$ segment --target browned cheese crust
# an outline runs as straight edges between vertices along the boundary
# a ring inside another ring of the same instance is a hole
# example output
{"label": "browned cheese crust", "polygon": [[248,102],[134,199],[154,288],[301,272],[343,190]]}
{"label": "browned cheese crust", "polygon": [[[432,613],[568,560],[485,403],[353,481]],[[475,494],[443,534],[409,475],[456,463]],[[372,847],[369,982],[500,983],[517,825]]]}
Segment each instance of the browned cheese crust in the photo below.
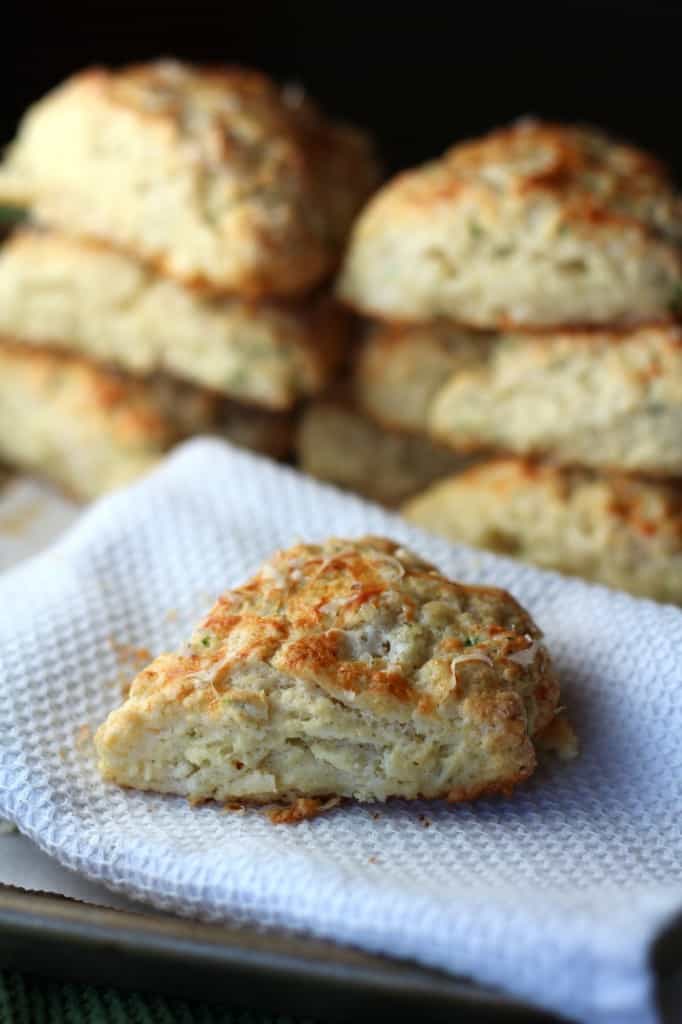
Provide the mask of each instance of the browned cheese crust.
{"label": "browned cheese crust", "polygon": [[355,224],[340,281],[340,294],[357,309],[391,321],[422,321],[441,316],[481,328],[644,322],[669,314],[680,301],[682,206],[666,169],[647,153],[609,138],[597,129],[525,119],[477,140],[460,143],[437,159],[395,177],[372,198]]}
{"label": "browned cheese crust", "polygon": [[490,460],[435,484],[403,506],[403,514],[414,523],[447,538],[504,553],[545,567],[581,576],[646,597],[682,604],[682,486],[678,480],[663,481],[600,473],[511,458]]}
{"label": "browned cheese crust", "polygon": [[281,87],[261,73],[240,68],[200,68],[172,61],[159,61],[117,69],[91,68],[74,75],[28,110],[0,173],[0,199],[30,204],[38,220],[64,230],[109,241],[190,286],[251,297],[294,294],[311,287],[333,270],[354,214],[378,182],[377,164],[367,137],[353,128],[327,119],[299,89]]}
{"label": "browned cheese crust", "polygon": [[[251,581],[221,597],[182,651],[159,656],[134,680],[128,700],[99,728],[96,740],[103,777],[128,786],[183,794],[191,799],[247,800],[263,803],[343,797],[372,801],[397,796],[466,800],[489,793],[508,793],[536,767],[533,738],[547,727],[558,711],[559,685],[539,628],[505,590],[454,583],[414,554],[384,538],[368,537],[358,540],[333,539],[321,544],[300,544],[276,554]],[[294,816],[308,813],[302,803]]]}

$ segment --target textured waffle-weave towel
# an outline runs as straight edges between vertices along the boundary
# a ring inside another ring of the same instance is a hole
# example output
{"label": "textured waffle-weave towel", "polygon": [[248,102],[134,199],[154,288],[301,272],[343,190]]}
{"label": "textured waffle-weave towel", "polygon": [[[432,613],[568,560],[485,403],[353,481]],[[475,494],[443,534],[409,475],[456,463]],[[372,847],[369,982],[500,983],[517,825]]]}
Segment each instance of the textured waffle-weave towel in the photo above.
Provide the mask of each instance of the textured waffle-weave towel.
{"label": "textured waffle-weave towel", "polygon": [[[682,907],[682,668],[682,612],[438,541],[382,510],[218,442],[200,440],[184,446],[146,481],[97,503],[56,546],[0,579],[0,811],[64,864],[159,907],[215,919],[227,916],[296,928],[473,977],[583,1021],[620,1024],[655,1020],[649,953],[654,938]],[[461,806],[390,804],[375,818],[376,807],[348,806],[297,827],[273,827],[257,810],[236,816],[211,805],[193,809],[184,800],[119,790],[98,781],[87,735],[121,699],[122,672],[130,678],[137,666],[125,663],[130,647],[144,646],[154,653],[176,646],[221,591],[245,579],[271,551],[301,538],[385,533],[413,547],[454,577],[505,585],[526,605],[544,630],[562,677],[564,697],[581,737],[582,755],[569,765],[549,759],[512,800],[490,799]]]}

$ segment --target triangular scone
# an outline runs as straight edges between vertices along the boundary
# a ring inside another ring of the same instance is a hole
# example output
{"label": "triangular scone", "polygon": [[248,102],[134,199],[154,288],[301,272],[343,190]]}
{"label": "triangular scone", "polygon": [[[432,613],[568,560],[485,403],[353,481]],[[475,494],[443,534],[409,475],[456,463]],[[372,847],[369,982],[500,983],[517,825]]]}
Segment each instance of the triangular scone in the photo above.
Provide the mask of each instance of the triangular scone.
{"label": "triangular scone", "polygon": [[536,762],[533,740],[556,716],[560,687],[539,631],[527,613],[503,590],[454,583],[409,551],[388,540],[370,537],[359,540],[331,539],[322,544],[300,544],[274,555],[251,581],[221,597],[182,652],[158,656],[134,681],[128,698],[99,729],[95,738],[103,778],[136,788],[182,794],[193,800],[209,799],[266,802],[337,796],[375,802],[390,797],[468,799],[493,791],[506,793],[532,773]]}
{"label": "triangular scone", "polygon": [[375,193],[355,222],[337,287],[343,299],[361,313],[397,323],[419,323],[440,317],[480,328],[536,327],[646,323],[678,312],[682,282],[682,203],[667,169],[645,152],[619,142],[593,128],[525,119],[477,139],[460,142],[439,158],[399,174]]}
{"label": "triangular scone", "polygon": [[117,247],[189,287],[216,294],[237,294],[248,300],[304,293],[334,271],[350,226],[358,210],[378,182],[379,171],[370,140],[360,131],[326,117],[302,89],[278,85],[263,73],[239,67],[198,67],[171,60],[161,60],[115,69],[91,67],[70,77],[29,108],[0,166],[0,201],[30,206],[35,222]]}

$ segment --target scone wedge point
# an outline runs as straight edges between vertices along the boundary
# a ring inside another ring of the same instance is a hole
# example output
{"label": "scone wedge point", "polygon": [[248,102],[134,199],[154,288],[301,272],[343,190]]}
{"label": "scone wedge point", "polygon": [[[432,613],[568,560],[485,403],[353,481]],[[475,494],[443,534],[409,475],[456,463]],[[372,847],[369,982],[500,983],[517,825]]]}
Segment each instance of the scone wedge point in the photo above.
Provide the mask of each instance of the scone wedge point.
{"label": "scone wedge point", "polygon": [[[132,788],[184,795],[194,802],[209,800],[285,805],[273,815],[275,821],[300,820],[340,797],[372,802],[392,797],[465,800],[492,793],[508,794],[536,768],[535,742],[549,732],[555,745],[560,714],[558,681],[538,627],[513,598],[501,589],[456,584],[411,552],[384,538],[368,537],[357,540],[331,539],[321,544],[301,544],[275,554],[250,581],[221,597],[182,651],[159,656],[133,680],[127,700],[100,726],[95,738],[102,778]],[[575,753],[575,737],[565,728],[562,753]]]}

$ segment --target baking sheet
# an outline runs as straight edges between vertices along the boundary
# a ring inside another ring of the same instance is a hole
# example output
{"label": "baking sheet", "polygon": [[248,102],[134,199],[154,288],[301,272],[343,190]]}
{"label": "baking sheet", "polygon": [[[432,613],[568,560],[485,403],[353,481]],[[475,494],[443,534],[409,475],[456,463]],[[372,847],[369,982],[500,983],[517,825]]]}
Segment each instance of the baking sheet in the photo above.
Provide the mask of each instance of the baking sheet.
{"label": "baking sheet", "polygon": [[508,1024],[555,1024],[559,1018],[492,992],[485,991],[452,976],[318,940],[260,928],[227,924],[216,926],[159,914],[146,916],[88,906],[58,897],[9,889],[0,885],[0,964],[25,971],[27,963],[40,975],[145,991],[262,1010],[280,1019],[282,1011],[306,1019],[373,1024],[384,1019],[407,1024],[464,1020],[475,1022],[499,1021]]}

